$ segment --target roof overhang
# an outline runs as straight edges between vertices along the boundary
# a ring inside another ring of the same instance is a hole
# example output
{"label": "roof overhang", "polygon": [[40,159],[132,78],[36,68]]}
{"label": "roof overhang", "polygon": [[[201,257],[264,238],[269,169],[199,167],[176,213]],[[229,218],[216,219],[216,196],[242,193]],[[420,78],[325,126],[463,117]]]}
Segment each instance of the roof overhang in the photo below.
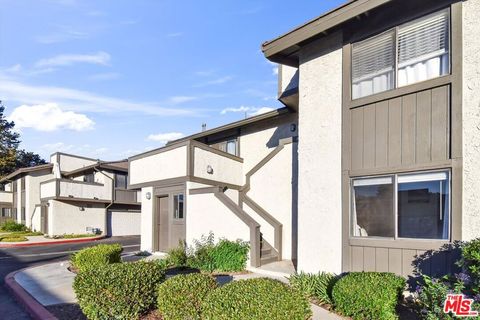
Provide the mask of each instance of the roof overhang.
{"label": "roof overhang", "polygon": [[0,179],[0,183],[10,182],[13,178],[21,174],[48,169],[49,169],[53,168],[53,164],[49,163],[48,164],[40,165],[32,167],[22,168],[19,169]]}
{"label": "roof overhang", "polygon": [[298,67],[298,58],[295,54],[303,45],[323,35],[327,35],[331,30],[339,27],[346,22],[369,11],[394,0],[352,0],[304,24],[281,36],[262,44],[262,50],[266,58],[273,62]]}

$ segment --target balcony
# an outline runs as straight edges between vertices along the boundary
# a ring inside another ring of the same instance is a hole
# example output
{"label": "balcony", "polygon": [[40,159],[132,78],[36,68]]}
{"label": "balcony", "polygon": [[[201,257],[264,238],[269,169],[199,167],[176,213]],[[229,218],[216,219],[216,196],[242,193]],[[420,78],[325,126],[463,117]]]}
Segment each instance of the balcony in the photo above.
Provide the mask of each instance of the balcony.
{"label": "balcony", "polygon": [[4,191],[0,191],[0,203],[13,203],[13,194],[12,192]]}
{"label": "balcony", "polygon": [[141,201],[141,191],[137,190],[136,190],[115,189],[115,196],[114,201],[115,203],[128,204],[139,204]]}
{"label": "balcony", "polygon": [[97,183],[89,183],[80,181],[65,179],[55,179],[47,181],[40,184],[40,196],[42,200],[55,199],[67,200],[88,201],[111,202],[112,198],[112,192],[110,187]]}
{"label": "balcony", "polygon": [[243,163],[243,159],[211,147],[197,141],[189,140],[166,146],[166,147],[133,157],[129,159],[130,180],[129,185],[130,189],[147,186],[154,182],[179,183],[190,181],[211,185],[219,185],[237,189],[244,185]]}

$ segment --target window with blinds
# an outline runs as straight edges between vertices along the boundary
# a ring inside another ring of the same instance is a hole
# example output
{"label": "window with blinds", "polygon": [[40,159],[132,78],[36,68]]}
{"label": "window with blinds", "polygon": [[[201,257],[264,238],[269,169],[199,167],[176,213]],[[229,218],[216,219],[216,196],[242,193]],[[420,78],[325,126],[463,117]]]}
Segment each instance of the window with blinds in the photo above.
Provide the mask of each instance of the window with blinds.
{"label": "window with blinds", "polygon": [[388,90],[441,76],[450,73],[449,39],[450,29],[449,23],[450,19],[449,8],[423,17],[399,26],[381,34],[353,44],[352,49],[352,98],[356,99]]}

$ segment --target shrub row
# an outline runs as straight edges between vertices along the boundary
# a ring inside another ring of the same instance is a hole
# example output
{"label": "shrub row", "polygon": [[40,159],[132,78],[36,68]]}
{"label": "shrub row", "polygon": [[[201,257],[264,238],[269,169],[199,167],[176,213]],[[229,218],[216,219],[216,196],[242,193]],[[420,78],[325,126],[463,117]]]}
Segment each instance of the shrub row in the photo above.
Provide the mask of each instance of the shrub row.
{"label": "shrub row", "polygon": [[354,319],[396,319],[396,307],[401,293],[405,286],[405,279],[390,273],[370,272],[352,272],[341,277],[326,273],[312,274],[302,273],[291,276],[289,279],[291,286],[313,301],[333,308],[338,312],[346,316],[350,316]]}
{"label": "shrub row", "polygon": [[26,226],[24,224],[18,223],[13,220],[7,220],[0,226],[0,230],[9,232],[22,231],[26,231],[28,230]]}
{"label": "shrub row", "polygon": [[83,272],[89,269],[94,269],[108,264],[117,263],[121,261],[121,253],[123,250],[120,244],[101,244],[96,246],[88,248],[83,249],[71,256],[71,261],[72,265],[80,272]]}
{"label": "shrub row", "polygon": [[189,267],[196,268],[203,271],[210,272],[216,271],[221,272],[235,272],[245,270],[248,257],[249,247],[248,243],[240,240],[232,241],[225,239],[221,239],[215,245],[213,233],[210,233],[207,237],[203,237],[199,240],[195,240],[193,246],[189,248],[184,243],[180,243],[178,247],[170,250],[167,257],[168,264],[175,267]]}
{"label": "shrub row", "polygon": [[164,279],[164,270],[156,263],[139,261],[131,263],[118,263],[100,266],[96,268],[90,268],[78,274],[75,278],[73,286],[75,292],[81,309],[88,319],[97,320],[118,319],[125,320],[136,319],[153,308],[157,297],[157,290],[158,286]]}
{"label": "shrub row", "polygon": [[210,275],[202,274],[189,274],[176,276],[159,285],[157,309],[164,320],[199,319],[222,320],[265,319],[297,319],[302,320],[310,318],[311,312],[308,300],[297,291],[278,281],[264,278],[235,281],[216,289],[216,281]]}

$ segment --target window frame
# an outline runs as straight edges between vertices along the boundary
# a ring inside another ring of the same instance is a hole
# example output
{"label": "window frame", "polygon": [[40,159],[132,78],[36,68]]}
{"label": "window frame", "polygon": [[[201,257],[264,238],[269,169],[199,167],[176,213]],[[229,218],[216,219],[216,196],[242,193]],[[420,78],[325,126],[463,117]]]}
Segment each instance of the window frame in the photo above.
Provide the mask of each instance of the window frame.
{"label": "window frame", "polygon": [[[350,209],[349,218],[349,238],[356,240],[383,240],[406,241],[437,241],[450,242],[452,238],[452,220],[453,216],[452,211],[452,168],[444,168],[442,169],[438,169],[418,171],[404,172],[378,175],[374,175],[350,177],[350,194],[349,199],[350,203],[349,205]],[[425,174],[427,173],[447,173],[448,197],[447,202],[448,214],[448,235],[446,239],[418,238],[398,237],[398,177],[419,174]],[[354,227],[353,222],[356,221],[354,216],[355,212],[354,207],[355,207],[354,198],[354,180],[370,179],[374,178],[392,178],[393,188],[393,199],[394,207],[393,205],[394,223],[394,237],[369,236],[363,237],[354,235]]]}
{"label": "window frame", "polygon": [[[350,43],[350,55],[349,59],[350,67],[350,74],[348,80],[350,84],[349,93],[351,102],[367,99],[375,96],[380,95],[423,83],[436,80],[443,77],[452,76],[452,70],[452,11],[450,6],[447,6],[411,19],[412,20],[405,21],[395,26],[383,30],[367,36]],[[399,64],[399,42],[398,40],[399,28],[403,26],[431,15],[442,12],[443,11],[447,11],[448,15],[448,73],[439,76],[416,82],[400,86],[398,86]],[[393,70],[394,74],[393,79],[393,88],[379,92],[359,97],[353,98],[353,45],[368,40],[391,31],[393,31],[394,43],[394,63]]]}
{"label": "window frame", "polygon": [[[172,195],[173,203],[173,220],[177,221],[181,221],[185,219],[185,193],[181,192],[180,192]],[[178,200],[178,208],[180,208],[180,201],[182,204],[182,216],[181,219],[179,213],[177,216],[177,213],[175,209],[175,203],[177,198]],[[182,196],[182,200],[179,199],[179,196]]]}

